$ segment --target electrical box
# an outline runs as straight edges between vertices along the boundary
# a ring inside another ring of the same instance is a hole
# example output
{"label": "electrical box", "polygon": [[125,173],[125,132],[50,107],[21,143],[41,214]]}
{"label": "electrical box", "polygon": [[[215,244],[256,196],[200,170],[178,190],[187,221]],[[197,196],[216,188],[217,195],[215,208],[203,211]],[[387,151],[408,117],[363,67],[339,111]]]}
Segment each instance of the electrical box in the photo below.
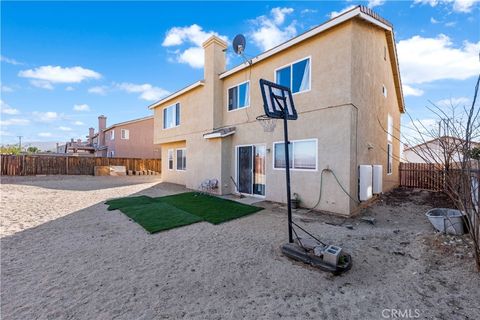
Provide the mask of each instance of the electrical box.
{"label": "electrical box", "polygon": [[366,201],[372,198],[373,194],[372,181],[372,172],[373,170],[371,165],[360,165],[359,168],[359,200],[362,201]]}
{"label": "electrical box", "polygon": [[374,165],[372,166],[373,172],[372,182],[373,194],[379,194],[383,192],[383,166],[381,165]]}

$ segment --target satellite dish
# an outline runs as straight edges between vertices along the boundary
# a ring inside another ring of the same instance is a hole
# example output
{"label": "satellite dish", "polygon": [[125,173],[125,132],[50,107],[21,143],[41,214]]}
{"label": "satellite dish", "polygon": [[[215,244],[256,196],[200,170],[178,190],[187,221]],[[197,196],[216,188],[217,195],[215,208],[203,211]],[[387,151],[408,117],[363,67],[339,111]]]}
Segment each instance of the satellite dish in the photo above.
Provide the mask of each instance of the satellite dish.
{"label": "satellite dish", "polygon": [[246,40],[244,36],[241,34],[237,34],[239,35],[236,35],[233,41],[233,49],[236,54],[241,55],[242,55],[245,49],[246,44]]}

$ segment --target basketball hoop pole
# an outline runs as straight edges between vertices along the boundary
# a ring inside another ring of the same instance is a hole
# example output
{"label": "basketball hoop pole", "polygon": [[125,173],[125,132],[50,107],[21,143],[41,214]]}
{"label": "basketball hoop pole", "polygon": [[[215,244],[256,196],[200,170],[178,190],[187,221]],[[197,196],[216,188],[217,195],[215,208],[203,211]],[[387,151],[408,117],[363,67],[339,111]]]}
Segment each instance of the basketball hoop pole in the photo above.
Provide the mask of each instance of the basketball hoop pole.
{"label": "basketball hoop pole", "polygon": [[288,217],[288,227],[289,243],[293,243],[292,226],[292,218],[291,197],[290,178],[289,155],[289,151],[288,128],[288,112],[286,107],[283,111],[284,115],[284,142],[285,150],[286,172],[286,181],[287,195]]}

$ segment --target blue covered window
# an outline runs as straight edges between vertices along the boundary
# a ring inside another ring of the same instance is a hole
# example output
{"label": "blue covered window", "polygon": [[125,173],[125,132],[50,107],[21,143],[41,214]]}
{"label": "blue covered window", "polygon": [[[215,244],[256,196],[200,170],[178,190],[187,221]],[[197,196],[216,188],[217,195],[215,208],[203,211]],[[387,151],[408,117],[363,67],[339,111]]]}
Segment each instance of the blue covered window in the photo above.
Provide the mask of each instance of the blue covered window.
{"label": "blue covered window", "polygon": [[311,78],[310,65],[310,58],[306,58],[306,59],[299,61],[287,66],[280,69],[276,71],[276,83],[290,88],[293,93],[297,93],[310,90],[310,82]]}

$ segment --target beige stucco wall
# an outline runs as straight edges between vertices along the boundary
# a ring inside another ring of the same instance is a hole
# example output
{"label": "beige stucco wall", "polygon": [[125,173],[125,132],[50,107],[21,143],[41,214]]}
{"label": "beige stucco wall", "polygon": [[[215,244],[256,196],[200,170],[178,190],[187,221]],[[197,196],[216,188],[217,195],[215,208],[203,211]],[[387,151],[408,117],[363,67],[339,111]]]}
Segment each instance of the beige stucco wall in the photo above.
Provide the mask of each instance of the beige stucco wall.
{"label": "beige stucco wall", "polygon": [[[110,151],[114,150],[114,157],[137,158],[160,158],[160,148],[155,146],[153,142],[154,122],[153,118],[119,125],[114,127],[109,130],[105,131],[105,142],[108,147],[108,156],[110,156]],[[121,134],[121,129],[129,130],[129,139],[122,139]],[[111,132],[115,130],[114,140],[110,140]]]}
{"label": "beige stucco wall", "polygon": [[[268,149],[266,163],[266,200],[286,202],[284,170],[273,170],[273,142],[283,140],[283,125],[279,121],[274,133],[265,133],[254,118],[264,113],[258,82],[260,78],[274,80],[275,69],[306,57],[311,57],[311,91],[293,95],[299,116],[298,120],[289,122],[290,140],[318,139],[318,169],[314,171],[292,171],[292,192],[298,193],[305,207],[313,206],[318,201],[321,173],[324,168],[332,169],[344,187],[352,196],[357,197],[357,164],[382,164],[386,173],[386,143],[387,135],[378,124],[377,115],[386,130],[388,112],[393,118],[395,128],[399,129],[400,114],[396,99],[390,62],[383,59],[383,48],[386,43],[385,34],[378,29],[353,20],[331,29],[266,59],[244,70],[222,79],[223,87],[220,94],[211,91],[213,85],[218,88],[218,82],[210,80],[212,70],[219,70],[206,66],[205,85],[190,91],[155,108],[154,112],[155,126],[154,141],[162,144],[163,169],[168,165],[165,151],[172,142],[184,140],[187,150],[187,171],[181,173],[171,172],[163,175],[164,181],[182,183],[191,188],[197,188],[204,179],[218,178],[220,182],[220,193],[230,193],[236,191],[230,177],[236,178],[235,148],[239,145],[256,144],[265,144]],[[322,199],[318,208],[323,210],[347,215],[357,207],[341,189],[330,173],[326,172],[323,179]],[[250,107],[228,112],[227,105],[227,88],[248,80],[250,81]],[[181,102],[181,123],[179,127],[163,130],[163,108],[177,102]],[[203,134],[220,126],[236,126],[236,134],[222,139],[204,139]],[[384,177],[384,191],[396,185],[398,180],[398,162],[394,160],[394,173]],[[218,59],[219,47],[215,50],[206,50],[206,59]],[[393,139],[394,157],[399,155],[399,142]],[[387,88],[388,94],[386,99],[382,93],[383,83]],[[373,149],[368,149],[368,145],[374,145]]]}
{"label": "beige stucco wall", "polygon": [[[358,116],[358,143],[357,148],[358,164],[382,164],[384,172],[383,187],[384,192],[399,184],[399,173],[398,169],[400,156],[400,114],[394,83],[394,79],[391,66],[391,56],[387,50],[386,61],[384,57],[384,48],[388,48],[386,38],[385,31],[378,28],[373,28],[368,24],[360,20],[354,20],[352,32],[353,37],[352,58],[352,103],[359,109]],[[394,136],[392,140],[393,152],[393,174],[387,175],[387,122],[388,114],[392,115]],[[383,84],[387,89],[387,97],[383,96],[382,89]]]}
{"label": "beige stucco wall", "polygon": [[[186,185],[186,181],[187,171],[181,171],[176,170],[176,149],[182,148],[186,148],[186,141],[180,141],[178,142],[163,144],[161,150],[161,156],[162,160],[161,164],[162,172],[161,170],[162,180],[164,181],[179,184]],[[168,167],[168,150],[173,148],[174,154],[174,163],[172,171]],[[191,167],[189,161],[190,159],[188,154],[189,150],[187,150],[187,159],[186,164],[187,170]]]}

